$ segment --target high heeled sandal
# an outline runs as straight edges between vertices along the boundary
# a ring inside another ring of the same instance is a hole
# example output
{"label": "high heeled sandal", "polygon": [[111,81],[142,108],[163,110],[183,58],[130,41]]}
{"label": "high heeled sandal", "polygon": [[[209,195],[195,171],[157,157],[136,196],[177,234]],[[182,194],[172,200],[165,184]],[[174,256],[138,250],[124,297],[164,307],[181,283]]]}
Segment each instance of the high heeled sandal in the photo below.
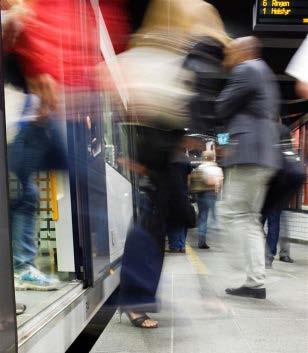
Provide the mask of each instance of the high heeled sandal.
{"label": "high heeled sandal", "polygon": [[132,325],[138,328],[151,329],[159,328],[158,327],[158,323],[155,324],[157,325],[149,326],[145,326],[143,325],[146,320],[154,320],[147,315],[145,313],[138,317],[134,319],[132,317],[130,313],[126,311],[119,310],[120,318],[120,324],[121,322],[122,314],[125,313]]}

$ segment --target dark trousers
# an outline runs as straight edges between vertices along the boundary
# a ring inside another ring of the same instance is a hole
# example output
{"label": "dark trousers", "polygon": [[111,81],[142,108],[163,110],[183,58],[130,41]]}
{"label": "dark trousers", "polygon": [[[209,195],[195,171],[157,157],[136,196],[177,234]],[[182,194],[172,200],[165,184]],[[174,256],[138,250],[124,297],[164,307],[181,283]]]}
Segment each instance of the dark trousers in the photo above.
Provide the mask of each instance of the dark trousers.
{"label": "dark trousers", "polygon": [[166,178],[164,174],[160,173],[154,180],[152,185],[154,189],[143,191],[139,196],[139,215],[137,221],[130,230],[126,240],[122,263],[119,299],[119,306],[132,310],[141,311],[153,312],[157,311],[156,294],[162,270],[164,255],[166,227],[166,217],[167,197]]}
{"label": "dark trousers", "polygon": [[169,220],[167,224],[167,234],[169,242],[169,249],[174,250],[178,250],[185,249],[185,245],[187,236],[187,227],[184,225],[176,221]]}
{"label": "dark trousers", "polygon": [[268,224],[268,232],[266,240],[267,256],[272,257],[274,257],[277,253],[277,247],[279,239],[280,231],[280,226],[281,210],[276,210],[269,213],[269,214],[267,218]]}

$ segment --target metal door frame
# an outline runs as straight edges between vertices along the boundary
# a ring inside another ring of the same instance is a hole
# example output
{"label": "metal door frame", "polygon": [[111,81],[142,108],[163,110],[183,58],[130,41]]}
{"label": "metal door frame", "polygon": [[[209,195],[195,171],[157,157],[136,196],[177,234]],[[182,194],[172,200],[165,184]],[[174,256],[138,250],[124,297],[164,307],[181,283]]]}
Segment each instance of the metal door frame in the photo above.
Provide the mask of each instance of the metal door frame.
{"label": "metal door frame", "polygon": [[0,20],[0,51],[1,55],[0,62],[0,145],[0,277],[3,284],[0,290],[0,353],[16,353],[18,344],[17,333],[16,310],[12,254],[12,243],[9,222],[9,209],[8,190],[7,147],[6,135],[5,112],[3,66],[2,33]]}

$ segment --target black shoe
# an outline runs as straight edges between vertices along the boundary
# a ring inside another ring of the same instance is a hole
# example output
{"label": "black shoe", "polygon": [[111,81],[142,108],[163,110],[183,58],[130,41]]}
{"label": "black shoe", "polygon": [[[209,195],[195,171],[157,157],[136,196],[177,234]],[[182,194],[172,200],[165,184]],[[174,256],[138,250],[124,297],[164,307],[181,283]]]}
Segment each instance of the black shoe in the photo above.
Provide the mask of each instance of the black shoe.
{"label": "black shoe", "polygon": [[199,244],[198,247],[200,249],[210,249],[210,247],[205,243],[201,244]]}
{"label": "black shoe", "polygon": [[182,248],[181,247],[180,252],[185,254],[186,252],[186,248]]}
{"label": "black shoe", "polygon": [[253,298],[258,299],[265,299],[266,297],[266,289],[264,288],[253,288],[242,286],[243,287],[235,288],[231,289],[231,288],[226,289],[226,293],[230,295]]}
{"label": "black shoe", "polygon": [[279,259],[280,261],[288,263],[294,263],[294,260],[288,256],[281,256]]}

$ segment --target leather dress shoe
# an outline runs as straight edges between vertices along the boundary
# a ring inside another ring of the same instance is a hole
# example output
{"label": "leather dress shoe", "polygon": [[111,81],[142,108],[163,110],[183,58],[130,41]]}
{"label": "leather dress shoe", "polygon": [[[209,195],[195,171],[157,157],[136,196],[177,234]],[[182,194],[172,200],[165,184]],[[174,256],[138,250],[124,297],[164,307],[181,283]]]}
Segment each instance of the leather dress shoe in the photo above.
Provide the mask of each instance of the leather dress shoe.
{"label": "leather dress shoe", "polygon": [[279,259],[280,261],[288,263],[294,263],[294,260],[288,256],[281,256]]}
{"label": "leather dress shoe", "polygon": [[264,288],[253,288],[242,286],[243,287],[235,288],[230,288],[226,289],[226,293],[230,295],[245,297],[253,298],[258,299],[265,299],[266,297],[266,289]]}

